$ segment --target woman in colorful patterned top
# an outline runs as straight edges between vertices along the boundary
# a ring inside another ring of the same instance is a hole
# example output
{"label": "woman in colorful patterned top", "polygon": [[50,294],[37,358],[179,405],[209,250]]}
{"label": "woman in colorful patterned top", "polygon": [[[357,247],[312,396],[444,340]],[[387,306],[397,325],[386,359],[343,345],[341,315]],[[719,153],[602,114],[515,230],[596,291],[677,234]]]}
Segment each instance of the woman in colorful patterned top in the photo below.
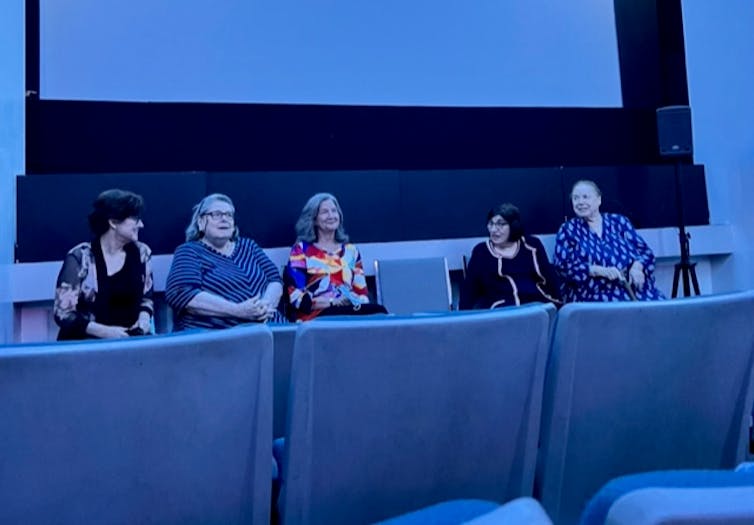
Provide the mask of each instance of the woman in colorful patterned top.
{"label": "woman in colorful patterned top", "polygon": [[193,215],[186,232],[186,241],[175,252],[166,285],[166,299],[174,312],[174,330],[178,331],[193,328],[225,328],[248,322],[285,322],[285,318],[277,309],[282,292],[282,280],[276,267],[255,241],[239,236],[239,230],[235,223],[235,210],[232,200],[224,194],[212,194],[201,200],[193,209]]}
{"label": "woman in colorful patterned top", "polygon": [[296,318],[300,320],[307,320],[323,315],[361,315],[387,312],[381,305],[370,304],[365,276],[359,251],[354,244],[350,244],[344,230],[342,210],[336,198],[329,193],[319,193],[310,198],[304,207],[296,225],[297,241],[291,251],[286,273],[287,286],[290,302],[294,309]]}
{"label": "woman in colorful patterned top", "polygon": [[591,180],[581,180],[574,185],[571,194],[571,200],[576,217],[563,224],[557,233],[554,263],[563,279],[563,296],[566,302],[593,301],[655,300],[664,298],[661,292],[656,288],[654,276],[655,262],[652,251],[627,218],[616,214],[600,213],[601,193],[597,185]]}
{"label": "woman in colorful patterned top", "polygon": [[89,216],[89,224],[95,238],[91,241],[79,244],[68,252],[57,279],[54,307],[54,320],[60,327],[58,340],[69,340],[99,338],[119,338],[150,333],[153,314],[151,252],[147,245],[138,241],[139,231],[144,225],[140,217],[143,209],[143,197],[127,191],[112,189],[101,193],[93,203],[93,210]]}
{"label": "woman in colorful patterned top", "polygon": [[525,237],[518,207],[506,202],[490,210],[487,216],[488,239],[474,247],[468,267],[466,277],[460,291],[459,308],[463,310],[472,309],[486,309],[519,305],[532,302],[550,302],[560,305],[560,294],[557,276],[547,257],[546,252],[540,240],[533,236]]}

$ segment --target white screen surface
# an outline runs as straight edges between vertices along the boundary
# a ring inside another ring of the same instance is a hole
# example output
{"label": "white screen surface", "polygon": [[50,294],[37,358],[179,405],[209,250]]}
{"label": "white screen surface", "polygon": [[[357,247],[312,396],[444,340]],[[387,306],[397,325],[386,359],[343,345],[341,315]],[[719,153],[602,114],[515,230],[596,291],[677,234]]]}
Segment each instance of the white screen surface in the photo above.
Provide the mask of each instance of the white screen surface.
{"label": "white screen surface", "polygon": [[40,0],[40,96],[47,99],[131,101],[450,106],[616,107],[622,106],[613,1],[609,0],[435,0],[64,0]]}

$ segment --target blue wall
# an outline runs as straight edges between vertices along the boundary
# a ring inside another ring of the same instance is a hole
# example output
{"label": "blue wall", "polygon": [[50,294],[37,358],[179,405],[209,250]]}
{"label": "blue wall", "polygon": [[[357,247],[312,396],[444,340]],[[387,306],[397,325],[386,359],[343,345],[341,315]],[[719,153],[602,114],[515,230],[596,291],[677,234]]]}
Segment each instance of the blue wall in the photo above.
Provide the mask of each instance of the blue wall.
{"label": "blue wall", "polygon": [[13,261],[15,233],[15,176],[24,170],[24,0],[5,0],[0,5],[0,86],[0,156],[0,344],[11,342],[13,321],[12,306],[9,301],[9,266]]}
{"label": "blue wall", "polygon": [[[731,257],[720,261],[713,270],[714,291],[754,288],[754,213],[751,208],[754,197],[754,38],[754,3],[749,0],[728,0],[724,2],[710,2],[706,0],[684,0],[683,4],[688,80],[695,144],[695,159],[706,166],[710,215],[712,224],[728,223],[733,225],[737,252]],[[691,245],[692,256],[694,247],[692,238]]]}

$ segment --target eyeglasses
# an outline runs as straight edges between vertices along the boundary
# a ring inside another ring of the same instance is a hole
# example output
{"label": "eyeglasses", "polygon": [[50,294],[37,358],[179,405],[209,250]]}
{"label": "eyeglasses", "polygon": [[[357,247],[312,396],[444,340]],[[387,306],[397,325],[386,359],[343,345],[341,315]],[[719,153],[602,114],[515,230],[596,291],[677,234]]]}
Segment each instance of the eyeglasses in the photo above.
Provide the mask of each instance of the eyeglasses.
{"label": "eyeglasses", "polygon": [[500,228],[501,229],[505,227],[505,226],[509,226],[509,223],[504,221],[489,221],[487,224],[488,229]]}
{"label": "eyeglasses", "polygon": [[215,220],[219,220],[224,218],[230,221],[234,220],[234,211],[224,211],[214,210],[216,211],[206,212],[201,215],[204,216],[208,216]]}

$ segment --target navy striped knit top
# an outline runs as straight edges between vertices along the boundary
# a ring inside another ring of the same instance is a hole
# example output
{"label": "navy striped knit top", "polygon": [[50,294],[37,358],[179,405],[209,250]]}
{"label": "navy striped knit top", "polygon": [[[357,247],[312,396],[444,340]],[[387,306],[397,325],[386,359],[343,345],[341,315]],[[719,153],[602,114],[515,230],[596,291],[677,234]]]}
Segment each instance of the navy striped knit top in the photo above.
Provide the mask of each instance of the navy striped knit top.
{"label": "navy striped knit top", "polygon": [[[225,328],[249,322],[245,319],[229,317],[218,317],[192,313],[185,308],[193,298],[202,291],[214,294],[232,302],[241,302],[263,292],[271,282],[283,282],[276,267],[256,242],[247,238],[238,238],[233,253],[227,257],[201,241],[190,241],[179,246],[174,255],[166,285],[166,300],[174,312],[174,331],[195,328]],[[284,316],[278,314],[272,321],[285,322]]]}

